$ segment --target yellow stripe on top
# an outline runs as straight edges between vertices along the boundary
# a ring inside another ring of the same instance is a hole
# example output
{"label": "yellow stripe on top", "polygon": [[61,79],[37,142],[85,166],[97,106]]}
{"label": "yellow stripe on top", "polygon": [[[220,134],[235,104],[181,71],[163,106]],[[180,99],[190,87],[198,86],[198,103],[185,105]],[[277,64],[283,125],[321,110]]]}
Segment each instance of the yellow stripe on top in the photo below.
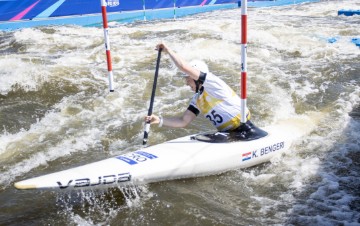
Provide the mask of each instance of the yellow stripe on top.
{"label": "yellow stripe on top", "polygon": [[204,90],[202,94],[197,100],[197,106],[202,113],[202,114],[206,115],[207,114],[216,106],[223,102],[222,100],[215,98],[211,96],[205,91]]}
{"label": "yellow stripe on top", "polygon": [[[235,129],[239,127],[241,123],[241,114],[239,114],[237,115],[227,122],[217,127],[218,130],[221,131],[230,131]],[[248,111],[247,118],[247,120],[250,120],[251,116],[250,111]]]}

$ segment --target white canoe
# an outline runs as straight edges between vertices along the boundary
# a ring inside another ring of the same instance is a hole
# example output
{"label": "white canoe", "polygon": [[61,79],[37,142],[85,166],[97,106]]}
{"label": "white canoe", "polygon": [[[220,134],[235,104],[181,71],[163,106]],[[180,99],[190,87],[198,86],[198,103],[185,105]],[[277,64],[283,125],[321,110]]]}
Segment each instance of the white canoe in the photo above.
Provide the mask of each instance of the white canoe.
{"label": "white canoe", "polygon": [[267,136],[256,140],[224,143],[209,143],[191,139],[192,136],[187,136],[156,145],[147,147],[140,150],[70,169],[18,182],[14,186],[18,189],[56,189],[65,190],[77,188],[92,188],[108,186],[116,186],[121,187],[129,185],[136,185],[168,180],[218,174],[231,170],[253,166],[268,161],[274,156],[289,149],[292,142],[304,134],[299,123],[284,123],[286,124],[262,128],[269,133]]}

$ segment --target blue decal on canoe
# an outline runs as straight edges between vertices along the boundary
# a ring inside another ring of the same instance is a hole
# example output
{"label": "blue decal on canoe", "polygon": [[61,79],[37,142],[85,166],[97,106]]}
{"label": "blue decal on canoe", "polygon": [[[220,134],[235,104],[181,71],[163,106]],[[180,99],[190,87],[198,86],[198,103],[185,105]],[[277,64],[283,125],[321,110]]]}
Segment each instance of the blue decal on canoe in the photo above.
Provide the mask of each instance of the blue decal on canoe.
{"label": "blue decal on canoe", "polygon": [[250,160],[252,158],[250,157],[246,158],[243,158],[242,161]]}
{"label": "blue decal on canoe", "polygon": [[152,154],[146,152],[140,151],[136,151],[136,153],[141,155],[149,159],[153,159],[158,158],[158,157]]}
{"label": "blue decal on canoe", "polygon": [[125,162],[131,165],[137,164],[137,162],[129,158],[123,156],[120,156],[116,157],[116,158]]}

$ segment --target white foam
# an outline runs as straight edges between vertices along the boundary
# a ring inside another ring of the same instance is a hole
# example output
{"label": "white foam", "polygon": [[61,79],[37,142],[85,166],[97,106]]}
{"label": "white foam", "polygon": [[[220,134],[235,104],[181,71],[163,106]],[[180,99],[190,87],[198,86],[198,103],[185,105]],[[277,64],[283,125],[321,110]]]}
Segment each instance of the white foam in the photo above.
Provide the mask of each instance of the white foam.
{"label": "white foam", "polygon": [[[31,63],[31,58],[25,60],[30,60],[30,62],[25,61],[19,57],[3,56],[2,59],[0,57],[0,67],[2,68],[0,74],[0,94],[5,95],[11,91],[14,90],[16,85],[17,85],[27,91],[32,91],[37,89],[43,82],[47,81],[46,75],[48,74],[43,66],[39,65],[35,66]],[[38,74],[37,71],[42,70],[45,72],[42,74]]]}
{"label": "white foam", "polygon": [[[358,59],[358,47],[348,41],[358,27],[358,19],[341,17],[339,22],[335,13],[339,7],[356,7],[356,1],[327,1],[320,3],[269,9],[250,9],[248,54],[249,86],[250,107],[254,116],[261,115],[260,122],[267,125],[275,123],[282,124],[281,120],[298,124],[301,129],[307,132],[316,127],[313,133],[299,140],[287,154],[272,160],[272,164],[241,172],[234,177],[241,182],[232,184],[241,187],[245,187],[251,196],[250,211],[263,213],[258,222],[270,223],[265,218],[270,215],[274,222],[293,217],[299,220],[300,224],[318,225],[341,224],[358,224],[359,214],[350,208],[351,202],[358,200],[343,185],[356,185],[358,172],[351,172],[347,175],[337,175],[333,172],[342,167],[351,168],[351,160],[346,154],[359,148],[359,124],[353,121],[346,115],[359,100],[360,93],[357,80],[340,84],[344,90],[340,95],[328,97],[333,81],[337,82],[344,71],[355,70],[348,66],[335,64],[341,60],[352,61]],[[50,162],[58,160],[65,156],[97,149],[104,140],[110,143],[106,155],[122,154],[137,146],[142,132],[142,120],[147,111],[156,58],[155,44],[159,41],[164,40],[176,51],[187,59],[199,58],[205,60],[215,72],[237,89],[240,70],[240,40],[238,10],[230,10],[225,13],[215,12],[217,20],[207,18],[201,25],[193,19],[139,24],[130,26],[116,25],[110,30],[116,92],[109,94],[107,88],[107,72],[101,28],[59,27],[52,33],[43,32],[39,29],[24,29],[14,33],[14,39],[23,46],[22,53],[0,56],[0,93],[6,95],[16,83],[26,90],[35,90],[46,82],[57,81],[69,83],[79,90],[76,94],[66,95],[46,115],[31,126],[29,130],[22,130],[15,134],[4,133],[0,137],[0,155],[2,166],[0,177],[0,184],[7,186],[20,177],[36,174],[38,166],[45,166],[52,172]],[[160,74],[154,109],[154,113],[173,115],[180,113],[186,108],[192,94],[181,79],[176,78],[176,70],[165,53],[161,60]],[[86,213],[84,217],[74,213],[73,206],[69,202],[69,209],[65,210],[75,224],[94,224],[91,213]],[[134,200],[128,199],[123,207],[140,208],[144,206],[139,192],[134,192]],[[171,137],[161,129],[153,129],[151,137],[160,142]],[[120,209],[108,214],[94,207],[93,211],[105,218],[105,223],[118,216]],[[184,135],[190,131],[198,132],[205,128],[197,125],[188,130],[181,130],[178,135]],[[310,21],[326,18],[321,29]],[[121,139],[124,126],[132,131],[126,139]],[[329,44],[327,37],[342,36],[337,42]],[[309,110],[315,110],[319,114],[310,114]],[[269,189],[258,193],[259,188]],[[305,109],[298,109],[296,103]]]}

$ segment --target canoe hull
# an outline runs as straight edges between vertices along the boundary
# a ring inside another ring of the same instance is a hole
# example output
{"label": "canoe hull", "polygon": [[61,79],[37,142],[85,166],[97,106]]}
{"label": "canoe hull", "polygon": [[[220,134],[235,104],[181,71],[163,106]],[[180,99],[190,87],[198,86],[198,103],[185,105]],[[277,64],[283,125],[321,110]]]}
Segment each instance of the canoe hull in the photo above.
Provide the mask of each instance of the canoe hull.
{"label": "canoe hull", "polygon": [[67,190],[77,188],[92,188],[108,186],[116,186],[121,187],[131,185],[138,185],[161,181],[217,174],[236,169],[251,167],[271,160],[274,156],[286,151],[290,148],[292,142],[302,134],[295,126],[283,125],[264,128],[264,130],[268,132],[267,136],[257,140],[222,143],[211,143],[198,141],[190,138],[193,136],[187,136],[125,154],[89,164],[66,170],[30,179],[15,183],[16,189],[54,189]]}

